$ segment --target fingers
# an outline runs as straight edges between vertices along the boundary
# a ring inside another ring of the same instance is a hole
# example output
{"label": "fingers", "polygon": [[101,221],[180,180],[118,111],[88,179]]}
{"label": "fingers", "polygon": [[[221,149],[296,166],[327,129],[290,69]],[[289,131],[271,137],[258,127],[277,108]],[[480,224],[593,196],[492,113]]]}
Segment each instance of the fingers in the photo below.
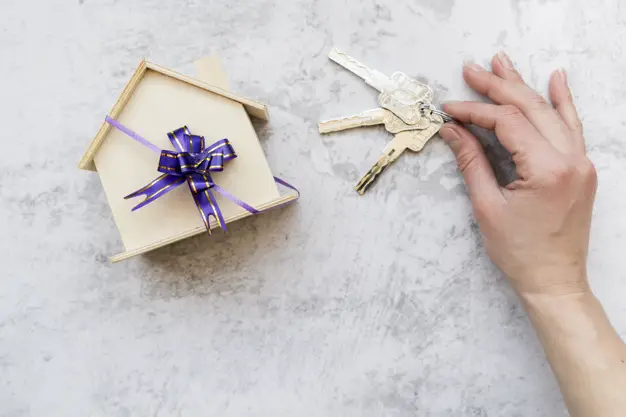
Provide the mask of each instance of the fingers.
{"label": "fingers", "polygon": [[467,64],[463,72],[466,82],[477,92],[488,97],[498,104],[512,105],[518,108],[544,137],[558,149],[564,152],[570,151],[572,145],[569,139],[569,130],[555,110],[544,98],[523,82],[521,76],[514,74],[515,70],[510,70],[496,55],[496,67],[493,73],[476,64]]}
{"label": "fingers", "polygon": [[502,194],[492,169],[486,157],[480,144],[476,138],[465,129],[457,125],[451,124],[446,124],[440,131],[440,135],[449,146],[455,155],[459,169],[463,175],[466,184],[468,188],[471,200],[475,206],[484,204],[488,206],[496,202],[502,202],[503,198]]}
{"label": "fingers", "polygon": [[524,83],[522,76],[516,70],[513,63],[506,53],[501,51],[493,57],[492,62],[492,72],[499,77],[505,80],[520,84]]}
{"label": "fingers", "polygon": [[554,106],[564,122],[573,134],[574,138],[575,144],[584,151],[585,145],[584,146],[583,128],[574,103],[572,95],[567,82],[567,77],[565,71],[561,69],[554,72],[551,77],[550,82],[550,98]]}
{"label": "fingers", "polygon": [[522,113],[515,106],[500,106],[492,104],[473,102],[458,102],[445,104],[442,109],[460,121],[467,124],[473,124],[494,131],[505,148],[513,155],[520,154],[527,154],[534,148],[535,148],[546,141]]}

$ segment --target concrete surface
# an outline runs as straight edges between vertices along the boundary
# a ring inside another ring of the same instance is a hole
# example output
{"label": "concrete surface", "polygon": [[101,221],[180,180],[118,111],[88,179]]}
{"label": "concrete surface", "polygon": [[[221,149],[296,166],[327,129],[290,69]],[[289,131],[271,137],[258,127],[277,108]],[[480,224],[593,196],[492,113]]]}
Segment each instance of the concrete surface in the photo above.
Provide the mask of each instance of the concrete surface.
{"label": "concrete surface", "polygon": [[[433,141],[421,155],[402,158],[364,199],[357,196],[351,187],[377,157],[387,138],[380,129],[359,130],[323,140],[316,133],[317,120],[375,107],[375,93],[324,57],[334,44],[384,71],[402,70],[430,81],[444,99],[473,98],[461,79],[460,67],[465,58],[484,62],[502,47],[512,55],[530,82],[544,92],[551,69],[566,67],[585,123],[589,151],[600,177],[590,257],[591,283],[622,336],[626,336],[624,245],[626,234],[626,113],[625,2],[613,1],[377,1],[73,0],[3,1],[0,7],[0,83],[3,157],[0,166],[0,249],[3,273],[0,282],[0,416],[37,416],[566,416],[556,384],[519,302],[483,252],[464,189],[449,150],[439,141]],[[235,224],[228,235],[201,236],[119,265],[110,265],[106,258],[121,248],[97,175],[76,170],[76,163],[142,56],[191,74],[193,59],[212,53],[222,55],[236,91],[271,104],[272,123],[258,126],[274,172],[298,185],[304,193],[300,204]]]}

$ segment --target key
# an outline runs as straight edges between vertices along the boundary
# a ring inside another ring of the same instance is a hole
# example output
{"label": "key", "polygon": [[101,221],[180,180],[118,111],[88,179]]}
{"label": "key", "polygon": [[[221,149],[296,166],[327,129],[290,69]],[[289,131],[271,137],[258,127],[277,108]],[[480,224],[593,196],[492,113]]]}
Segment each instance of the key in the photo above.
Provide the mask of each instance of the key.
{"label": "key", "polygon": [[409,91],[417,96],[418,101],[432,102],[434,97],[434,93],[431,87],[426,84],[420,82],[410,77],[404,73],[400,72],[396,72],[392,74],[391,79],[397,86],[401,90]]}
{"label": "key", "polygon": [[421,119],[421,115],[420,110],[421,102],[418,97],[411,92],[404,90],[397,89],[390,92],[384,92],[380,94],[378,99],[380,107],[390,111],[399,117],[401,120],[407,124],[412,125],[419,123]]}
{"label": "key", "polygon": [[372,186],[382,173],[408,149],[414,152],[420,152],[427,142],[438,133],[443,124],[443,120],[440,115],[432,114],[426,115],[430,121],[429,126],[422,130],[409,131],[398,133],[383,151],[383,155],[363,177],[354,189],[362,196]]}
{"label": "key", "polygon": [[398,90],[405,94],[404,101],[409,97],[414,101],[432,101],[433,97],[433,91],[429,86],[418,81],[401,72],[394,72],[390,78],[379,71],[371,69],[354,58],[334,47],[329,54],[329,58],[349,71],[353,73],[365,81],[366,83],[382,93],[387,92],[392,92]]}
{"label": "key", "polygon": [[361,78],[368,84],[380,92],[391,91],[397,88],[396,84],[391,79],[380,72],[369,68],[365,65],[350,56],[335,48],[332,48],[329,54],[330,59]]}
{"label": "key", "polygon": [[390,111],[398,116],[406,123],[412,125],[418,123],[421,117],[419,110],[419,103],[423,101],[432,101],[433,96],[433,92],[430,87],[415,80],[400,72],[394,73],[391,78],[376,70],[371,69],[359,61],[333,47],[329,54],[329,58],[346,69],[363,79],[366,83],[379,91],[380,93],[378,100],[381,107]]}
{"label": "key", "polygon": [[397,85],[398,89],[391,92],[383,92],[379,97],[379,103],[382,107],[391,111],[409,124],[413,124],[420,120],[419,116],[421,115],[420,108],[422,103],[426,102],[430,103],[434,97],[434,93],[431,87],[416,80],[401,72],[394,72],[391,77],[392,81]]}
{"label": "key", "polygon": [[387,131],[394,134],[406,131],[424,129],[431,123],[427,118],[421,118],[415,125],[408,125],[390,111],[380,108],[363,112],[357,115],[333,119],[319,123],[319,132],[323,134],[341,131],[359,127],[379,125],[383,125]]}

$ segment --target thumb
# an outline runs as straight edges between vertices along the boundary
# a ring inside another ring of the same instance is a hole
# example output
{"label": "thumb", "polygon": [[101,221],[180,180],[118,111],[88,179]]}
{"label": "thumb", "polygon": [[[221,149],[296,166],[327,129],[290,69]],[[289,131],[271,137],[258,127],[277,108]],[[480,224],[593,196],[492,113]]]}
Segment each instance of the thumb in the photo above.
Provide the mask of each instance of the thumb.
{"label": "thumb", "polygon": [[473,203],[476,203],[484,199],[491,200],[503,197],[493,171],[477,138],[464,128],[455,124],[449,123],[443,126],[440,131],[440,135],[453,152],[456,158],[457,164],[463,176]]}

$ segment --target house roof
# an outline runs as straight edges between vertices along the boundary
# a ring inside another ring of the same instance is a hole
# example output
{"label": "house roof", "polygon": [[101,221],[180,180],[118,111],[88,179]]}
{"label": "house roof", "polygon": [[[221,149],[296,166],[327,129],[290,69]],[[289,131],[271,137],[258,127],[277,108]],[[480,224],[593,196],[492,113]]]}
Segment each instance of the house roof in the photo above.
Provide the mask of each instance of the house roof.
{"label": "house roof", "polygon": [[[151,70],[182,81],[210,92],[224,97],[242,104],[249,115],[262,120],[268,120],[269,117],[267,107],[263,104],[225,90],[221,88],[191,77],[189,77],[147,61],[143,60],[122,92],[120,96],[109,114],[113,118],[117,118],[121,113],[141,80],[148,70]],[[79,163],[79,168],[87,170],[95,170],[95,166],[93,160],[96,153],[102,144],[108,133],[111,127],[108,123],[104,122],[99,131],[88,147]]]}

